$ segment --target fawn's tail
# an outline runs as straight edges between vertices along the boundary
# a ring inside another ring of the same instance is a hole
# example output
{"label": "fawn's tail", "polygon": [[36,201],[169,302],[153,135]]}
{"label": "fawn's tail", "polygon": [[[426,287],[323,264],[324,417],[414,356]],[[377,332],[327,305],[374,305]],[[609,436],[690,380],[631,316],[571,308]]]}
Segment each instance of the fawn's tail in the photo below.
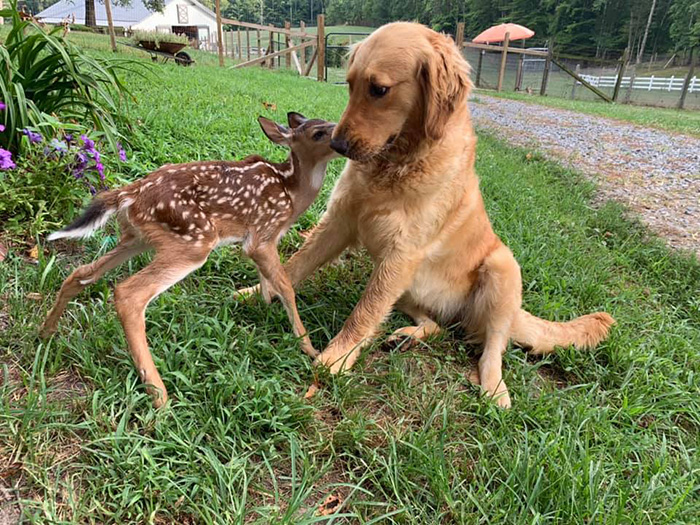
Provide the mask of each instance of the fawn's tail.
{"label": "fawn's tail", "polygon": [[51,241],[62,238],[84,238],[89,236],[94,232],[104,226],[112,215],[118,211],[129,206],[134,201],[129,198],[123,199],[119,199],[116,191],[108,191],[97,196],[77,219],[72,223],[64,228],[49,235],[47,240]]}

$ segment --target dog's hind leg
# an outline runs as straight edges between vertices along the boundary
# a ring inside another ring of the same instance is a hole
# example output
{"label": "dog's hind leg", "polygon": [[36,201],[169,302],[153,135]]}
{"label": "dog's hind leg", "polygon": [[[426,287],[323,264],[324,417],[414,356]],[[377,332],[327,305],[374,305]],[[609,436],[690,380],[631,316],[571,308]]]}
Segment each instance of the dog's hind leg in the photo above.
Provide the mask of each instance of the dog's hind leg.
{"label": "dog's hind leg", "polygon": [[406,349],[410,348],[418,342],[440,333],[442,330],[440,326],[428,316],[428,315],[408,294],[404,294],[397,303],[395,308],[401,311],[413,319],[416,324],[413,326],[408,326],[398,329],[391,334],[386,341],[393,344],[399,344]]}
{"label": "dog's hind leg", "polygon": [[509,249],[502,244],[485,258],[479,272],[478,280],[470,298],[470,320],[465,328],[469,331],[477,333],[484,342],[484,349],[478,365],[479,381],[486,394],[492,398],[500,407],[509,408],[511,404],[509,393],[502,376],[502,357],[506,349],[510,336],[510,331],[513,320],[521,305],[521,278],[520,269]]}

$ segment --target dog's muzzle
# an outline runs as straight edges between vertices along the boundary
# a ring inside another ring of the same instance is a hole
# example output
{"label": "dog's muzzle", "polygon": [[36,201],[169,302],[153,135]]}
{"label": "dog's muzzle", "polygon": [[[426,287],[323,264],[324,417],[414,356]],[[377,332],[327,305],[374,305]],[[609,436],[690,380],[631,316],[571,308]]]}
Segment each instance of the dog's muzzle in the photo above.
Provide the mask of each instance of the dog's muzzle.
{"label": "dog's muzzle", "polygon": [[341,137],[336,137],[331,140],[330,147],[338,153],[344,156],[347,156],[350,148],[349,144],[347,140]]}

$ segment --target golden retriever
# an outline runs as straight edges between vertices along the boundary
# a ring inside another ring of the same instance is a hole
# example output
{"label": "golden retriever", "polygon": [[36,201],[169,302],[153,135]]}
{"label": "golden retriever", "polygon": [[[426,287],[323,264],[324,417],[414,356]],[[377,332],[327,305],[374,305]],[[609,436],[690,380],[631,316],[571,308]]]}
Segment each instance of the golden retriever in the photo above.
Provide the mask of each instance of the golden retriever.
{"label": "golden retriever", "polygon": [[424,338],[440,331],[439,324],[459,323],[471,339],[484,344],[477,372],[481,386],[501,406],[510,407],[510,397],[502,376],[502,356],[510,339],[535,353],[552,352],[556,346],[591,347],[605,338],[614,319],[606,313],[593,313],[565,323],[550,322],[533,316],[521,308],[521,271],[512,253],[495,234],[486,213],[474,167],[476,142],[467,102],[471,86],[469,65],[450,38],[415,23],[398,22],[383,26],[352,50],[348,67],[349,103],[333,135],[332,147],[350,159],[334,189],[323,218],[302,247],[284,266],[295,285],[352,245],[360,243],[373,259],[374,269],[362,297],[341,330],[314,362],[329,367],[332,374],[350,368],[394,306],[414,319],[416,324],[398,330],[393,337]]}

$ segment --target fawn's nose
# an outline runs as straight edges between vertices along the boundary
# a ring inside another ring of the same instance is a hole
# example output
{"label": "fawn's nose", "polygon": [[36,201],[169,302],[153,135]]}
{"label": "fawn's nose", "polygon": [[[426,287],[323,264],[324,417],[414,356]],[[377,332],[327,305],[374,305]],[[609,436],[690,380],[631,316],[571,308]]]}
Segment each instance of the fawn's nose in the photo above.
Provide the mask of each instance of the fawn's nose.
{"label": "fawn's nose", "polygon": [[349,144],[347,140],[341,136],[332,138],[330,147],[338,153],[346,157],[349,149]]}

